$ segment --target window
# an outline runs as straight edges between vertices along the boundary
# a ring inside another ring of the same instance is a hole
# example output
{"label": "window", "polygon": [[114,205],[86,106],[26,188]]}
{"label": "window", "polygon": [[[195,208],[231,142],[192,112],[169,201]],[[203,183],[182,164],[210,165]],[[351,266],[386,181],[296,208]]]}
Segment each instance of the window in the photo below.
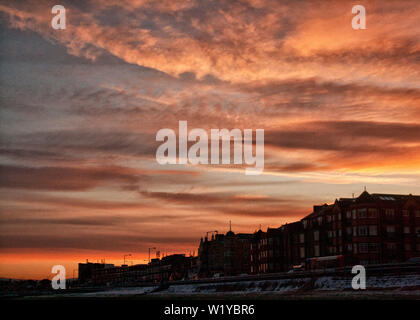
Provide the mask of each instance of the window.
{"label": "window", "polygon": [[356,236],[357,234],[357,227],[353,227],[353,235]]}
{"label": "window", "polygon": [[349,235],[352,235],[352,228],[351,227],[347,227],[346,229],[346,233]]}
{"label": "window", "polygon": [[359,218],[366,218],[367,216],[367,209],[365,208],[361,208],[363,209],[359,209],[358,212],[359,214]]}
{"label": "window", "polygon": [[301,247],[300,250],[300,257],[303,258],[305,257],[305,248]]}
{"label": "window", "polygon": [[375,208],[369,208],[368,211],[368,217],[371,218],[377,218],[378,212],[379,211]]}
{"label": "window", "polygon": [[322,223],[322,217],[318,217],[317,220],[319,225],[323,224]]}
{"label": "window", "polygon": [[338,221],[341,221],[342,219],[342,215],[340,212],[338,215]]}
{"label": "window", "polygon": [[404,246],[405,251],[411,251],[411,247],[410,243],[405,243]]}
{"label": "window", "polygon": [[420,210],[416,210],[415,212],[415,216],[416,218],[420,218]]}
{"label": "window", "polygon": [[395,210],[393,209],[386,209],[385,212],[385,216],[389,218],[393,218],[395,213]]}
{"label": "window", "polygon": [[362,253],[368,253],[369,251],[369,244],[367,243],[360,243],[359,246],[359,252]]}
{"label": "window", "polygon": [[376,243],[369,243],[369,252],[378,252],[379,248],[379,245]]}
{"label": "window", "polygon": [[359,226],[358,229],[358,235],[361,236],[367,236],[368,234],[368,227],[366,226]]}
{"label": "window", "polygon": [[356,219],[356,209],[353,209],[352,212],[352,218],[355,219]]}
{"label": "window", "polygon": [[332,220],[331,216],[329,214],[327,217],[327,222],[331,222]]}
{"label": "window", "polygon": [[378,234],[378,230],[376,225],[373,225],[369,226],[369,235],[372,236],[377,236]]}
{"label": "window", "polygon": [[347,211],[346,214],[346,218],[350,219],[351,217],[351,211]]}
{"label": "window", "polygon": [[349,252],[353,251],[353,247],[352,244],[347,244],[347,249]]}
{"label": "window", "polygon": [[388,250],[396,250],[396,243],[387,243],[386,246]]}
{"label": "window", "polygon": [[340,228],[338,231],[338,236],[341,237],[342,235],[342,231]]}
{"label": "window", "polygon": [[403,213],[403,217],[409,217],[409,210],[403,210],[402,213]]}
{"label": "window", "polygon": [[314,248],[314,256],[318,257],[319,255],[320,257],[320,249],[319,245],[315,245]]}
{"label": "window", "polygon": [[303,227],[306,228],[308,224],[307,220],[303,220]]}
{"label": "window", "polygon": [[404,228],[404,234],[409,234],[410,232],[410,227],[406,226]]}
{"label": "window", "polygon": [[386,226],[386,232],[389,233],[395,233],[395,226]]}
{"label": "window", "polygon": [[328,231],[328,238],[332,238],[336,237],[336,232],[334,231],[330,231],[332,230]]}
{"label": "window", "polygon": [[302,233],[299,235],[299,239],[300,243],[304,243],[305,239],[304,233]]}
{"label": "window", "polygon": [[319,241],[319,231],[314,231],[314,241]]}
{"label": "window", "polygon": [[415,232],[417,235],[417,237],[420,237],[420,227],[416,227]]}

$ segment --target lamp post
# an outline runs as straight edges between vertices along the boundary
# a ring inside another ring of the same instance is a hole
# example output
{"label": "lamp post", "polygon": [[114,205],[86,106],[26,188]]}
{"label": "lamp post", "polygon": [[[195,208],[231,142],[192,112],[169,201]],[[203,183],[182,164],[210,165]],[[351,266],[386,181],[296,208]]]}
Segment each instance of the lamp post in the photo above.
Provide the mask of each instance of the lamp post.
{"label": "lamp post", "polygon": [[149,264],[151,260],[150,259],[150,251],[152,250],[156,250],[156,247],[152,247],[148,249],[148,256]]}
{"label": "lamp post", "polygon": [[127,254],[125,255],[124,256],[124,266],[126,263],[126,257],[131,256],[131,254]]}

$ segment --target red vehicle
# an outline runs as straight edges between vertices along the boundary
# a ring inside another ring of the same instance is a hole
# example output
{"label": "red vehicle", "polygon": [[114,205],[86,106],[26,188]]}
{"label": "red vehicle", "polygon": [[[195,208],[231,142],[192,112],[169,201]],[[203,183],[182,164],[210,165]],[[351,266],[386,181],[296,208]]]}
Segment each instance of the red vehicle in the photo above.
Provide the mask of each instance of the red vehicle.
{"label": "red vehicle", "polygon": [[306,268],[308,271],[313,270],[320,270],[335,269],[344,267],[344,256],[342,255],[337,255],[333,256],[329,256],[310,258],[306,260]]}

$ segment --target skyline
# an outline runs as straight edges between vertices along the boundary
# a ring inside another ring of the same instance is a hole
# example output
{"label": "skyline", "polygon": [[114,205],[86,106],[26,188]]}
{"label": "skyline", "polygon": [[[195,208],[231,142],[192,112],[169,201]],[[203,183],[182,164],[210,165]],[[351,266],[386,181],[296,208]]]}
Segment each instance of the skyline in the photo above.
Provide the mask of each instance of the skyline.
{"label": "skyline", "polygon": [[[52,1],[40,1],[3,1],[0,5],[0,100],[1,104],[0,125],[0,277],[39,278],[49,275],[53,264],[68,264],[68,273],[78,261],[102,259],[120,264],[124,254],[131,253],[139,261],[147,258],[149,246],[178,252],[197,250],[199,239],[209,230],[227,230],[228,221],[232,219],[234,232],[252,232],[260,226],[276,226],[297,220],[310,213],[313,204],[332,203],[335,198],[359,195],[366,186],[370,193],[420,194],[420,32],[418,26],[420,7],[419,2],[373,1],[366,2],[367,30],[351,29],[353,2],[313,1],[199,1],[136,1],[92,0],[81,3],[60,1],[67,11],[67,30],[55,30],[50,27]],[[190,128],[265,129],[265,171],[259,176],[244,176],[244,167],[229,165],[159,165],[156,161],[156,133],[163,128],[177,128],[184,119]]]}

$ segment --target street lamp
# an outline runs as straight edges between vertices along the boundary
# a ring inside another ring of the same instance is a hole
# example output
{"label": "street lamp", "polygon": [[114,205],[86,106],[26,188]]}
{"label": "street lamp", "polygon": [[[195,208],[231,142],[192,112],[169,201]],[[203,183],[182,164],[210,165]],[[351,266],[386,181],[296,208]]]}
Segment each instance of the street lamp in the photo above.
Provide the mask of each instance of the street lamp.
{"label": "street lamp", "polygon": [[126,263],[126,257],[131,256],[131,254],[127,254],[125,255],[124,256],[124,266]]}
{"label": "street lamp", "polygon": [[148,256],[149,264],[151,260],[150,259],[150,251],[152,250],[156,250],[156,247],[152,247],[148,249]]}

